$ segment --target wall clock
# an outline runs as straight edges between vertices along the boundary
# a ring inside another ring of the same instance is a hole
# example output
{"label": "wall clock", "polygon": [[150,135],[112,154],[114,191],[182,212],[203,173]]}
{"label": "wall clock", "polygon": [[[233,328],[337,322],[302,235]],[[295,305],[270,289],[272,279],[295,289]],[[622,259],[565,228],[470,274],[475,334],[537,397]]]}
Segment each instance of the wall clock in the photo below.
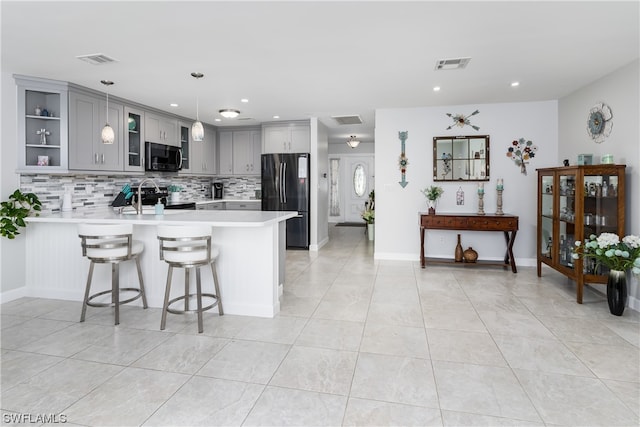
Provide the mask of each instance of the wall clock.
{"label": "wall clock", "polygon": [[587,131],[590,137],[597,143],[602,143],[610,134],[613,126],[611,109],[605,103],[599,103],[590,109],[587,122]]}

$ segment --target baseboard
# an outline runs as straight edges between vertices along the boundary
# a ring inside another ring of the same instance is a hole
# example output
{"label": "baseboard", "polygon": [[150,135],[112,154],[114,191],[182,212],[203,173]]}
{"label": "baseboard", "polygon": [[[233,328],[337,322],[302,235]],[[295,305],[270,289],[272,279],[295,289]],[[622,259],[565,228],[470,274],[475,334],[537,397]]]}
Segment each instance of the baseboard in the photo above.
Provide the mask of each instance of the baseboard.
{"label": "baseboard", "polygon": [[25,286],[19,288],[13,289],[0,293],[0,304],[12,301],[27,296],[27,292]]}
{"label": "baseboard", "polygon": [[329,239],[328,237],[325,237],[319,244],[315,245],[310,245],[309,248],[310,251],[318,251],[324,246],[328,243]]}

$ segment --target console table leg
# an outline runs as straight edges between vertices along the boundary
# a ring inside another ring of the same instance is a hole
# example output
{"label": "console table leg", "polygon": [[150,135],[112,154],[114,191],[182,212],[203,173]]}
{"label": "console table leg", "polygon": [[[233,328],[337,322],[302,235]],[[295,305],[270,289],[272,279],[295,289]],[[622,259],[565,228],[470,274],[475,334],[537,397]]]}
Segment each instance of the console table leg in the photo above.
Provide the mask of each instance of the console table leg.
{"label": "console table leg", "polygon": [[425,261],[424,250],[425,232],[425,228],[421,227],[421,235],[420,242],[421,240],[420,253],[420,258],[421,268],[425,268]]}
{"label": "console table leg", "polygon": [[517,232],[517,230],[513,230],[515,231],[512,231],[508,242],[507,249],[507,255],[509,258],[512,270],[513,273],[517,273],[517,269],[514,256],[513,255],[512,249],[514,244]]}

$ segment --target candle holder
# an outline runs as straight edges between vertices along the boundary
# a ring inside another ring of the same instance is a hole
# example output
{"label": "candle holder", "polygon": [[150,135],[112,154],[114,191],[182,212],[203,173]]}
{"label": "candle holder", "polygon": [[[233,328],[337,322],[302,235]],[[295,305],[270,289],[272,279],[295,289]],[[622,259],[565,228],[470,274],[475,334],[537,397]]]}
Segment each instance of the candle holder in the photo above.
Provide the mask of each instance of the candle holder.
{"label": "candle holder", "polygon": [[503,190],[502,186],[499,185],[497,189],[497,206],[496,215],[504,215],[504,213],[502,209],[503,201],[502,196]]}
{"label": "candle holder", "polygon": [[485,215],[484,208],[483,195],[484,197],[484,191],[478,190],[478,193],[479,203],[477,215]]}

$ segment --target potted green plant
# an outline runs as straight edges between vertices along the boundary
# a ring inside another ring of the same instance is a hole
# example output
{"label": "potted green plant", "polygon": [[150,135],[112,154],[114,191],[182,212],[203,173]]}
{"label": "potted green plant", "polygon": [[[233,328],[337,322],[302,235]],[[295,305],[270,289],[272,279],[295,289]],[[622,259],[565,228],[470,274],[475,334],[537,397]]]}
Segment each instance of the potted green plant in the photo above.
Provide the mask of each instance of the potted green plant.
{"label": "potted green plant", "polygon": [[167,188],[169,193],[170,199],[173,203],[180,200],[180,192],[182,191],[182,187],[175,185],[169,185]]}
{"label": "potted green plant", "polygon": [[370,208],[371,207],[367,207],[362,213],[362,218],[365,222],[367,226],[367,233],[369,240],[373,240],[374,238],[374,232],[375,214],[375,210]]}
{"label": "potted green plant", "polygon": [[621,241],[617,234],[611,233],[602,233],[598,236],[592,234],[586,242],[576,241],[572,255],[573,259],[584,259],[593,258],[598,265],[606,266],[609,270],[607,285],[607,297],[609,308],[611,313],[618,316],[622,315],[626,305],[627,295],[626,276],[627,270],[631,270],[633,274],[640,275],[640,237],[633,235],[624,236]]}
{"label": "potted green plant", "polygon": [[38,197],[33,193],[23,193],[17,188],[9,197],[8,201],[3,201],[0,205],[0,235],[10,239],[14,239],[16,235],[20,234],[19,227],[27,227],[24,219],[34,212],[37,217],[41,208],[41,203]]}
{"label": "potted green plant", "polygon": [[420,190],[427,199],[428,209],[428,215],[434,215],[437,202],[440,197],[444,191],[441,187],[432,185],[430,187]]}

